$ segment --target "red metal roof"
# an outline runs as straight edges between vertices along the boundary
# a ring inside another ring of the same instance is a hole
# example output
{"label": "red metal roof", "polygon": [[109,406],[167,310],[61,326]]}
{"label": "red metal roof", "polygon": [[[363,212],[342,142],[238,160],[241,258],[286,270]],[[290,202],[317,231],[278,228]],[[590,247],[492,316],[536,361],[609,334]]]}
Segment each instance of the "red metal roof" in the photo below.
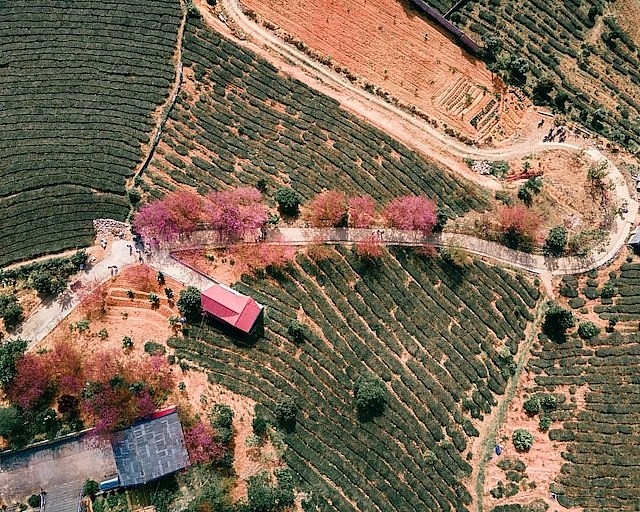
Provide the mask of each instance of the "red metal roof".
{"label": "red metal roof", "polygon": [[226,287],[219,285],[213,285],[201,293],[201,304],[204,311],[218,319],[246,333],[250,333],[255,323],[259,317],[262,309],[253,298],[238,293]]}

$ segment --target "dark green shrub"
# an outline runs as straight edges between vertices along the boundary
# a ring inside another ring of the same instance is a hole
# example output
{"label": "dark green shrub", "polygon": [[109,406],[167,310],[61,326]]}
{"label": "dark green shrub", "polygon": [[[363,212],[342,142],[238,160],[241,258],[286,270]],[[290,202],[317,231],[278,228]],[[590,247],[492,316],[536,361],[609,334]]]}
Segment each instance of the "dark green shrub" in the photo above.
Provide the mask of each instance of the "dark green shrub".
{"label": "dark green shrub", "polygon": [[564,276],[561,281],[560,287],[559,291],[562,296],[569,298],[573,298],[578,297],[578,288],[577,290],[578,282],[576,276]]}
{"label": "dark green shrub", "polygon": [[145,352],[151,355],[164,355],[166,352],[166,347],[159,343],[152,341],[147,341],[144,345],[144,352]]}
{"label": "dark green shrub", "polygon": [[39,494],[33,494],[28,498],[27,502],[30,507],[39,509],[41,505],[41,495]]}
{"label": "dark green shrub", "polygon": [[546,432],[548,431],[552,423],[551,417],[544,415],[540,417],[538,426],[541,431]]}
{"label": "dark green shrub", "polygon": [[122,347],[125,349],[131,349],[133,346],[133,342],[132,338],[128,336],[124,336],[122,342]]}
{"label": "dark green shrub", "polygon": [[599,335],[601,330],[592,322],[581,322],[578,327],[578,335],[583,339],[590,339]]}
{"label": "dark green shrub", "polygon": [[516,450],[521,451],[527,451],[531,448],[534,439],[532,434],[528,430],[521,428],[514,430],[512,437],[512,441]]}
{"label": "dark green shrub", "polygon": [[574,298],[569,299],[568,303],[571,308],[574,309],[578,309],[583,307],[586,303],[586,301],[582,298],[578,297],[574,297]]}
{"label": "dark green shrub", "polygon": [[380,414],[383,410],[387,392],[384,384],[379,377],[371,373],[367,373],[359,377],[354,386],[355,403],[360,415],[370,416]]}
{"label": "dark green shrub", "polygon": [[263,417],[259,416],[255,416],[252,421],[252,430],[255,435],[259,437],[263,437],[266,434],[268,425],[266,421]]}
{"label": "dark green shrub", "polygon": [[605,283],[601,291],[600,292],[600,296],[602,299],[606,299],[611,298],[615,296],[616,292],[614,284],[610,281],[606,283]]}
{"label": "dark green shrub", "polygon": [[130,189],[128,192],[128,197],[130,202],[133,206],[137,205],[140,201],[141,200],[141,196],[140,192],[136,189]]}
{"label": "dark green shrub", "polygon": [[541,397],[540,402],[543,410],[547,411],[556,410],[558,401],[556,396],[551,394],[546,394]]}
{"label": "dark green shrub", "polygon": [[298,212],[300,204],[300,197],[292,188],[281,188],[276,191],[274,198],[281,213],[287,215],[295,216]]}
{"label": "dark green shrub", "polygon": [[292,428],[295,424],[297,410],[297,406],[292,397],[284,397],[276,404],[275,411],[275,416],[280,425],[288,429]]}
{"label": "dark green shrub", "polygon": [[289,322],[287,329],[287,333],[295,343],[301,343],[305,340],[307,331],[306,325],[302,323],[295,319],[294,319]]}
{"label": "dark green shrub", "polygon": [[597,299],[600,295],[600,293],[597,287],[592,286],[588,286],[583,289],[583,293],[587,299],[592,300]]}
{"label": "dark green shrub", "polygon": [[92,480],[86,480],[83,487],[83,495],[88,496],[95,496],[99,491],[99,485],[96,481]]}
{"label": "dark green shrub", "polygon": [[541,407],[540,399],[534,395],[523,402],[523,408],[528,415],[535,415],[540,411]]}

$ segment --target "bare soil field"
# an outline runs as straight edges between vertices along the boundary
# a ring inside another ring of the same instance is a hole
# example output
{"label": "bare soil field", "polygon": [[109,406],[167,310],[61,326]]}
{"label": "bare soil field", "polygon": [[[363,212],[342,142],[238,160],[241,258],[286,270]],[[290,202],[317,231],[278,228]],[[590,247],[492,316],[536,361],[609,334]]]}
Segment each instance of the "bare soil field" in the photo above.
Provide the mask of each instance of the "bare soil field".
{"label": "bare soil field", "polygon": [[[527,504],[537,499],[545,501],[553,509],[559,505],[550,498],[549,486],[559,473],[564,460],[561,456],[566,444],[550,440],[548,435],[538,429],[538,417],[530,417],[523,411],[523,403],[527,396],[527,388],[534,386],[533,375],[527,372],[522,375],[516,396],[511,403],[505,420],[498,434],[496,441],[503,449],[501,456],[494,455],[486,466],[485,485],[483,496],[483,505],[485,510],[490,510],[496,506],[510,503]],[[489,493],[501,482],[506,485],[509,481],[504,471],[497,466],[498,462],[504,459],[519,459],[526,465],[526,479],[519,482],[520,489],[514,497],[496,499]],[[525,428],[535,436],[532,448],[526,453],[517,452],[511,440],[512,432],[519,428]],[[561,508],[567,512],[579,512],[579,509]]]}
{"label": "bare soil field", "polygon": [[635,0],[618,0],[611,5],[612,9],[617,15],[617,19],[624,30],[628,32],[635,42],[636,44],[640,44],[640,24],[638,23],[640,20],[640,4]]}
{"label": "bare soil field", "polygon": [[[519,172],[524,162],[529,161],[532,171],[539,172],[542,179],[543,185],[541,193],[534,197],[532,208],[544,218],[546,227],[550,228],[557,225],[565,225],[572,235],[585,228],[591,228],[599,224],[601,213],[600,207],[593,198],[589,186],[587,175],[589,164],[586,159],[578,154],[563,150],[555,150],[536,155],[531,158],[511,162],[511,167],[514,172]],[[510,184],[509,189],[516,193],[525,180],[520,180]]]}
{"label": "bare soil field", "polygon": [[419,14],[396,0],[384,0],[374,3],[363,0],[327,0],[310,4],[299,0],[246,0],[243,5],[326,57],[330,57],[333,65],[342,67],[385,90],[403,102],[414,106],[472,138],[501,140],[513,134],[530,104],[517,91],[509,92],[503,84],[496,82],[484,63],[462,50],[442,31]]}

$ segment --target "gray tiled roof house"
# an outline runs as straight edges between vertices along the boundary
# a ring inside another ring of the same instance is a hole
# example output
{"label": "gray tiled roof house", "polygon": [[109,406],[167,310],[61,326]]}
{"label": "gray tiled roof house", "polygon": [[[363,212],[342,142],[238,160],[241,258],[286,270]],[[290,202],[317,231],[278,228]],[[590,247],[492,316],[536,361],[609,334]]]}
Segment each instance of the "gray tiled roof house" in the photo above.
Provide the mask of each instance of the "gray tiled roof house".
{"label": "gray tiled roof house", "polygon": [[112,442],[112,447],[120,484],[125,487],[144,484],[183,469],[189,465],[189,460],[181,424],[175,407],[156,413],[152,418],[139,422],[120,432]]}

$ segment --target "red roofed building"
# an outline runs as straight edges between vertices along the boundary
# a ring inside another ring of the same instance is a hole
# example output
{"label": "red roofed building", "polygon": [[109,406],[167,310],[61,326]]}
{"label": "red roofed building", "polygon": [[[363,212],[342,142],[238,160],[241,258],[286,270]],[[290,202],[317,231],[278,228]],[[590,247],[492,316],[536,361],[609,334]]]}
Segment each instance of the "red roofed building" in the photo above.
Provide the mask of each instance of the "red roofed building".
{"label": "red roofed building", "polygon": [[222,285],[214,285],[201,292],[201,305],[204,312],[215,319],[234,328],[243,333],[253,335],[262,324],[264,307],[258,304],[253,298],[241,294],[232,289]]}

